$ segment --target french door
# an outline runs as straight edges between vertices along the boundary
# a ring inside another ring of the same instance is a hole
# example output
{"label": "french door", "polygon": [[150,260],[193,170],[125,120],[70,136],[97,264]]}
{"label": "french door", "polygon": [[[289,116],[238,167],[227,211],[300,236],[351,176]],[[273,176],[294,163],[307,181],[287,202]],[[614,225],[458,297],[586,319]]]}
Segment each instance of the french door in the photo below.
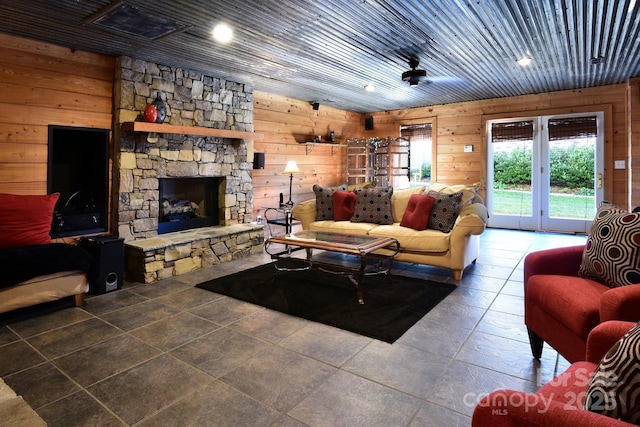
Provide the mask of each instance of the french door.
{"label": "french door", "polygon": [[488,222],[489,227],[542,231],[588,233],[597,206],[603,200],[604,115],[601,111],[592,113],[528,117],[491,121],[487,122],[488,154],[487,169],[487,204],[490,216]]}

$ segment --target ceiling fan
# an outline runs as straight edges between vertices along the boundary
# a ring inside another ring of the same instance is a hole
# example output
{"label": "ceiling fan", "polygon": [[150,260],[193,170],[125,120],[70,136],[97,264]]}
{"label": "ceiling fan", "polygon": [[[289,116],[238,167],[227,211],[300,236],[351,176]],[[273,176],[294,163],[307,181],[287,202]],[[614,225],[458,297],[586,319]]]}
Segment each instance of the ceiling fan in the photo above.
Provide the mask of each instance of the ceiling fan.
{"label": "ceiling fan", "polygon": [[408,60],[411,70],[402,73],[402,80],[408,82],[410,86],[418,85],[419,82],[427,80],[427,75],[426,71],[421,69],[416,69],[419,65],[419,60],[413,57]]}
{"label": "ceiling fan", "polygon": [[437,83],[460,86],[467,83],[464,78],[449,76],[431,76],[427,77],[427,72],[422,69],[418,69],[419,61],[415,56],[411,56],[408,62],[411,70],[402,73],[402,80],[409,83],[410,86],[418,85],[419,82],[423,82],[428,84]]}

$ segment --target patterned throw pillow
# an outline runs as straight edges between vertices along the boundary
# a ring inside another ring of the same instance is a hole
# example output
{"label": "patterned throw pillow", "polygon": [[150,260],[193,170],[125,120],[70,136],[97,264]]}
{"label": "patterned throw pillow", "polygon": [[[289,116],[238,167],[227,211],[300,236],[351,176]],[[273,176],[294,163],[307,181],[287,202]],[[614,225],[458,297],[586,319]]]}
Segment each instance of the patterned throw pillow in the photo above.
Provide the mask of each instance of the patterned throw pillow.
{"label": "patterned throw pillow", "polygon": [[617,419],[638,425],[640,424],[640,394],[637,387],[640,383],[640,323],[638,323],[610,349],[601,361],[591,378],[585,397],[584,409]]}
{"label": "patterned throw pillow", "polygon": [[342,185],[337,187],[323,187],[315,183],[313,190],[316,196],[316,221],[329,220],[333,220],[333,206],[332,195],[333,191],[340,190],[346,191],[347,189],[346,185]]}
{"label": "patterned throw pillow", "polygon": [[351,222],[365,222],[386,225],[393,224],[393,219],[391,207],[391,197],[393,193],[393,189],[390,187],[386,188],[377,188],[359,189],[355,190],[356,198],[355,212],[351,219]]}
{"label": "patterned throw pillow", "polygon": [[630,213],[607,202],[602,202],[595,216],[585,247],[579,271],[579,276],[587,278],[603,283],[610,287],[616,287],[636,284],[640,284],[640,213]]}
{"label": "patterned throw pillow", "polygon": [[442,231],[446,233],[450,232],[454,225],[459,212],[459,207],[463,193],[459,192],[447,194],[434,191],[430,191],[427,193],[436,199],[429,219],[428,228]]}

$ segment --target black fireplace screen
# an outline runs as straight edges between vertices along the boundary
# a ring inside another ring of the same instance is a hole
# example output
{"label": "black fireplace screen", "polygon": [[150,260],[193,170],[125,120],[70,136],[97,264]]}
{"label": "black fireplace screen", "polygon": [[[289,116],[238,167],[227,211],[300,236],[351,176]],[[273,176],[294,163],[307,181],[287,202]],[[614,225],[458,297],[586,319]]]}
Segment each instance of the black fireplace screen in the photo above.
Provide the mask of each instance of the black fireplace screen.
{"label": "black fireplace screen", "polygon": [[182,177],[178,178],[159,178],[159,195],[160,199],[158,231],[159,234],[208,226],[217,225],[219,208],[218,203],[218,191],[220,178],[212,177]]}

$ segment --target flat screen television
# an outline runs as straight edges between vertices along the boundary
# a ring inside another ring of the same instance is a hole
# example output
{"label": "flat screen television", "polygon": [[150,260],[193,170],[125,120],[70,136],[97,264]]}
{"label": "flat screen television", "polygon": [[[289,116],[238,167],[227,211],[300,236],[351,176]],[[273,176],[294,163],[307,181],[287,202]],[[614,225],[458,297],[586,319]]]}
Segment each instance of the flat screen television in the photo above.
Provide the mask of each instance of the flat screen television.
{"label": "flat screen television", "polygon": [[59,192],[60,196],[55,207],[51,233],[52,238],[96,233],[108,231],[108,194],[110,129],[103,129],[48,125],[48,155],[47,188],[48,193]]}

